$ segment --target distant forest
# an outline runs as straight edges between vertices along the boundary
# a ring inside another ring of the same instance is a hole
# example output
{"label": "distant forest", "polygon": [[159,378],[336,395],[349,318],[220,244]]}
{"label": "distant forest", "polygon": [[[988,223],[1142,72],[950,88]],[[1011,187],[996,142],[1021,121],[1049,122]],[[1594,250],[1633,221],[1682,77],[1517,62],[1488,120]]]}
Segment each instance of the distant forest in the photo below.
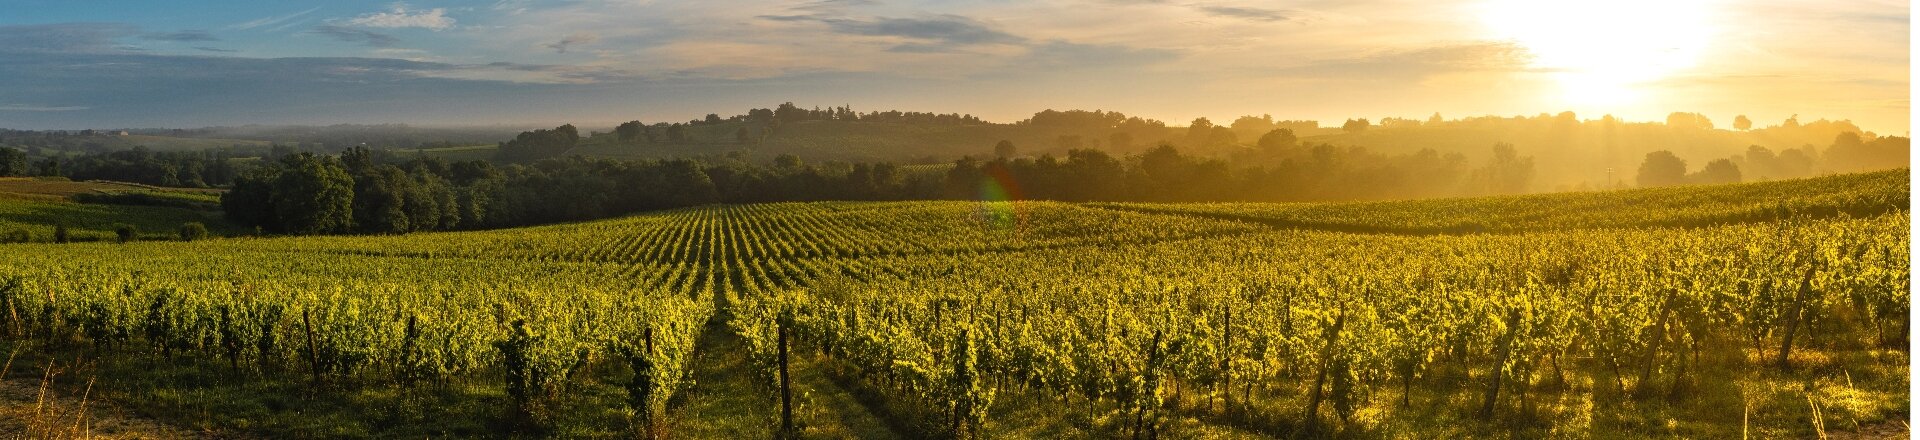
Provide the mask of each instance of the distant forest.
{"label": "distant forest", "polygon": [[[1674,113],[1663,123],[1630,123],[1613,119],[1579,120],[1571,113],[1510,118],[1346,120],[1336,127],[1250,115],[1219,126],[1202,117],[1183,127],[1109,111],[1047,110],[1012,124],[991,124],[971,115],[889,111],[860,113],[848,107],[802,108],[789,103],[726,117],[715,114],[681,123],[622,123],[605,132],[583,132],[571,125],[518,132],[506,140],[470,147],[472,132],[435,140],[432,131],[395,126],[335,126],[336,130],[253,127],[250,133],[305,138],[296,144],[190,136],[249,135],[233,128],[169,132],[171,147],[106,147],[105,141],[123,142],[149,135],[101,131],[60,132],[0,130],[0,165],[0,175],[124,181],[165,186],[231,188],[223,203],[230,219],[274,233],[380,233],[501,227],[598,218],[640,211],[715,203],[838,200],[974,199],[990,193],[995,197],[1073,201],[1344,201],[1514,194],[1531,192],[1772,180],[1909,166],[1909,139],[1868,133],[1844,121],[1785,122],[1757,129],[1743,116],[1727,131],[1700,114]],[[937,136],[938,142],[964,142],[964,148],[902,146],[886,160],[845,160],[843,155],[804,152],[871,147],[888,135],[896,145]],[[767,147],[776,143],[817,146],[795,150]],[[197,146],[181,139],[220,139]]]}

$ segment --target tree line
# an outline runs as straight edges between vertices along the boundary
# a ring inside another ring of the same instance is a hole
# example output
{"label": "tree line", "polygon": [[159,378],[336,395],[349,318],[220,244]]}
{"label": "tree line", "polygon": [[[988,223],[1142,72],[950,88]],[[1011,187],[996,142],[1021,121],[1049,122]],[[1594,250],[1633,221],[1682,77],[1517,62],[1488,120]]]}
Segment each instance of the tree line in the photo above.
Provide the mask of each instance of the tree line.
{"label": "tree line", "polygon": [[[1012,141],[997,142],[990,156],[966,156],[947,166],[903,166],[891,163],[809,163],[785,154],[766,164],[748,163],[737,156],[700,159],[642,160],[591,159],[565,153],[580,139],[572,125],[526,132],[502,146],[500,163],[479,160],[451,162],[427,156],[407,158],[358,146],[336,156],[294,153],[239,174],[221,203],[230,219],[271,233],[379,233],[507,227],[608,217],[643,211],[711,204],[839,200],[974,200],[990,185],[1017,199],[1072,201],[1210,202],[1345,201],[1518,194],[1534,190],[1535,161],[1507,143],[1493,144],[1486,160],[1472,164],[1462,155],[1428,149],[1406,154],[1380,154],[1364,148],[1302,142],[1289,127],[1271,129],[1252,146],[1225,157],[1196,155],[1164,142],[1140,153],[1117,156],[1096,148],[1072,148],[1064,155],[1022,155]],[[1754,145],[1745,155],[1711,161],[1695,172],[1670,151],[1649,153],[1635,180],[1642,186],[1726,183],[1811,176],[1817,169],[1856,171],[1904,166],[1907,138],[1844,134],[1825,150],[1808,147],[1779,152]],[[1192,134],[1212,136],[1220,126],[1192,130]],[[1117,114],[1083,115],[1114,119]]]}
{"label": "tree line", "polygon": [[[451,162],[428,156],[406,158],[358,146],[333,157],[305,152],[285,156],[238,174],[221,202],[228,219],[266,232],[290,234],[378,233],[491,228],[594,219],[643,211],[719,203],[845,200],[974,199],[989,180],[1000,179],[1026,190],[1020,198],[1071,201],[1222,201],[1343,200],[1444,195],[1514,193],[1524,191],[1531,176],[1531,159],[1514,155],[1510,146],[1495,146],[1497,160],[1472,168],[1458,155],[1421,154],[1389,156],[1329,145],[1299,145],[1281,129],[1266,139],[1266,151],[1242,159],[1263,161],[1273,166],[1233,167],[1225,161],[1187,154],[1168,144],[1140,154],[1117,157],[1096,149],[1074,149],[1066,156],[1015,157],[1009,142],[998,159],[962,158],[943,171],[925,166],[905,167],[890,163],[807,163],[787,154],[766,165],[733,159],[614,160],[564,156],[501,165],[481,160]],[[570,126],[526,133],[509,144],[524,143],[530,148],[559,147],[575,139]]]}
{"label": "tree line", "polygon": [[[1848,131],[1837,135],[1833,143],[1823,150],[1810,145],[1777,151],[1758,145],[1751,145],[1743,154],[1709,161],[1697,171],[1689,172],[1687,162],[1671,151],[1661,150],[1648,153],[1637,171],[1635,183],[1643,187],[1652,187],[1697,184],[1724,184],[1748,181],[1789,179],[1815,176],[1817,171],[1834,172],[1857,172],[1906,167],[1910,165],[1910,138],[1891,136],[1863,137],[1860,133]],[[1700,120],[1696,115],[1676,113],[1673,119]]]}

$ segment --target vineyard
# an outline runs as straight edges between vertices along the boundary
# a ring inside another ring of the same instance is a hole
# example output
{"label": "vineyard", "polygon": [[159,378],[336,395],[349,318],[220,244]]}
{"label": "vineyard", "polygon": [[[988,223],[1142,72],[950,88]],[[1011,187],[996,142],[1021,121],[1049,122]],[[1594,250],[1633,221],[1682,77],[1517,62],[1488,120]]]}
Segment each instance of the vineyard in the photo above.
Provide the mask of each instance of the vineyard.
{"label": "vineyard", "polygon": [[476,436],[710,438],[772,437],[1099,438],[1812,437],[1894,423],[1907,417],[1910,263],[1907,170],[1769,183],[1553,195],[1353,204],[1078,204],[1043,202],[838,202],[708,206],[592,222],[502,230],[382,236],[246,238],[201,241],[7,245],[0,254],[0,349],[9,352],[4,378],[40,377],[68,364],[65,382],[200,430],[279,438]]}

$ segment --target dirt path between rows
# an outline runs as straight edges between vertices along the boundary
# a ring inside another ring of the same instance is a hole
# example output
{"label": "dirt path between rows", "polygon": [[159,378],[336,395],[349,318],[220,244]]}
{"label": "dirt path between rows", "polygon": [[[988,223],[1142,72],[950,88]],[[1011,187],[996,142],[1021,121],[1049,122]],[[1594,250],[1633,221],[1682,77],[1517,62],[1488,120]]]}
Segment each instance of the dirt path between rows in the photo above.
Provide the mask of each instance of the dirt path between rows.
{"label": "dirt path between rows", "polygon": [[41,379],[45,372],[21,371],[20,365],[13,365],[8,378],[0,378],[0,439],[211,439],[224,437],[203,434],[145,417],[98,399],[92,388],[73,391],[63,390],[59,387],[43,387]]}

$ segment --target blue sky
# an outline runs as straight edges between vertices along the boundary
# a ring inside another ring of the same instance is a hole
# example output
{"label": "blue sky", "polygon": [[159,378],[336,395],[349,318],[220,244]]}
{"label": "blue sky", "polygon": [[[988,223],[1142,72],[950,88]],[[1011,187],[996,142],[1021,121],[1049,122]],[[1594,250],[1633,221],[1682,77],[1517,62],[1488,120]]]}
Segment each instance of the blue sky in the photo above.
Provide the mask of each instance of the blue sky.
{"label": "blue sky", "polygon": [[1699,111],[1725,125],[1738,113],[1765,124],[1789,117],[1851,119],[1872,130],[1899,135],[1909,130],[1909,7],[1902,1],[1716,0],[1523,2],[1511,0],[1204,1],[1152,0],[926,1],[834,0],[776,1],[481,1],[189,2],[0,0],[0,128],[187,127],[248,124],[406,123],[443,125],[585,123],[688,120],[710,112],[730,114],[787,101],[808,105],[969,113],[1000,121],[1015,121],[1043,108],[1099,108],[1158,118],[1179,126],[1199,115],[1221,120],[1246,113],[1337,122],[1349,117],[1523,115],[1574,110],[1586,119],[1608,114],[1657,121],[1670,111]]}

